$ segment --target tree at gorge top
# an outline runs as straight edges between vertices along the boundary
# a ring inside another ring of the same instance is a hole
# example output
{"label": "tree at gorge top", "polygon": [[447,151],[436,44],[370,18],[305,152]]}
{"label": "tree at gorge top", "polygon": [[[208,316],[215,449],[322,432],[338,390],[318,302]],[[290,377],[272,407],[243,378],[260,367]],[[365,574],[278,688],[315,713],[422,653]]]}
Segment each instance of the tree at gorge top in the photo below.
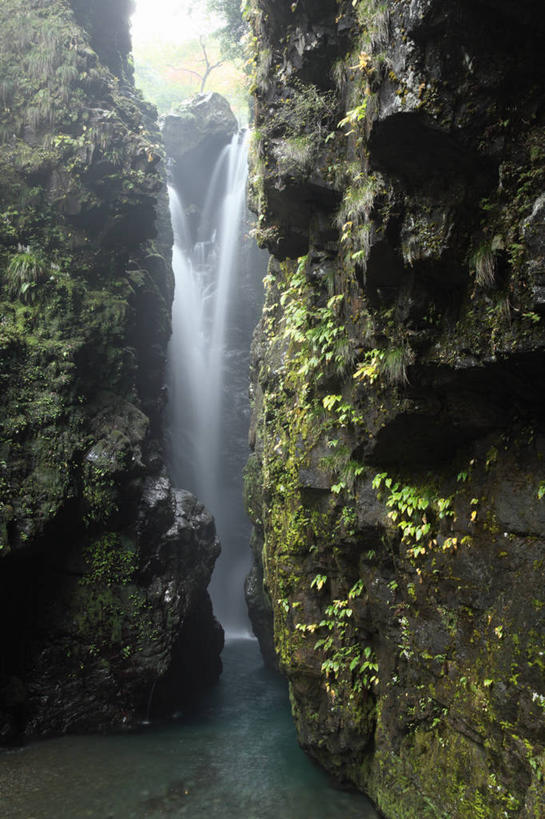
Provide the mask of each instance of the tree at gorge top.
{"label": "tree at gorge top", "polygon": [[204,36],[200,34],[199,38],[202,54],[202,58],[199,62],[199,70],[197,70],[181,66],[176,70],[185,71],[196,77],[200,82],[199,93],[204,93],[209,76],[215,69],[220,67],[224,62],[223,58],[216,61],[211,60],[209,56],[206,40]]}
{"label": "tree at gorge top", "polygon": [[227,29],[235,36],[237,17],[242,20],[237,0],[231,0],[228,7],[222,8],[226,1],[212,0],[218,6],[214,7],[204,0],[157,0],[157,19],[150,18],[151,0],[138,0],[136,13],[133,19],[133,50],[135,59],[136,81],[146,97],[156,104],[161,113],[166,113],[185,99],[201,91],[214,91],[226,96],[242,123],[248,118],[246,80],[239,60],[233,52],[227,53],[225,43]]}
{"label": "tree at gorge top", "polygon": [[248,30],[246,21],[244,20],[241,9],[241,0],[207,0],[207,7],[211,12],[216,13],[224,19],[225,25],[218,32],[223,53],[228,57],[235,59],[240,56],[240,44]]}

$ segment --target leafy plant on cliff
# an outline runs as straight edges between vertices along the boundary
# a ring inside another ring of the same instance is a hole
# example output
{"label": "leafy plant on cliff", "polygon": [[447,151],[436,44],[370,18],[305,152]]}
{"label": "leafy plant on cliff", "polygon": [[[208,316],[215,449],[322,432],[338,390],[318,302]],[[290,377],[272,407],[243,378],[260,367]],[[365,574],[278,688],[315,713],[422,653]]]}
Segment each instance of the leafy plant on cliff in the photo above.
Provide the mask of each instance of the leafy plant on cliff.
{"label": "leafy plant on cliff", "polygon": [[351,425],[359,425],[363,423],[363,416],[354,406],[350,401],[344,400],[342,395],[338,394],[329,394],[322,399],[322,403],[325,409],[333,415],[337,424],[342,428]]}
{"label": "leafy plant on cliff", "polygon": [[296,374],[306,378],[324,368],[331,368],[339,374],[345,372],[353,359],[352,345],[340,316],[343,299],[343,294],[332,295],[323,306],[316,302],[316,295],[306,276],[308,256],[299,258],[296,271],[290,278],[280,297],[280,304],[283,308],[286,334],[294,345],[294,357],[298,365]]}
{"label": "leafy plant on cliff", "polygon": [[389,12],[388,3],[378,0],[352,0],[352,5],[356,11],[358,21],[363,31],[364,38],[361,44],[371,51],[376,50],[377,46],[382,45],[387,41],[389,30]]}
{"label": "leafy plant on cliff", "polygon": [[492,247],[489,243],[485,243],[477,248],[471,257],[470,262],[470,267],[474,270],[476,284],[481,287],[488,288],[493,286],[495,281],[496,269],[495,255]]}
{"label": "leafy plant on cliff", "polygon": [[[324,657],[321,667],[326,689],[335,699],[341,686],[347,686],[350,690],[349,698],[353,699],[356,693],[371,689],[378,683],[378,665],[375,654],[357,626],[353,624],[353,602],[364,593],[364,583],[360,578],[350,589],[345,599],[335,599],[325,607],[323,619],[318,623],[310,624],[298,623],[295,629],[305,634],[313,634],[317,632],[322,634],[315,644],[314,649],[321,652]],[[325,587],[327,580],[326,575],[316,575],[310,586],[320,591]]]}
{"label": "leafy plant on cliff", "polygon": [[440,545],[443,550],[454,548],[458,545],[457,537],[440,535],[439,527],[440,521],[454,521],[453,496],[442,497],[432,485],[420,487],[402,484],[384,472],[375,476],[372,485],[380,497],[387,493],[386,505],[389,509],[388,516],[400,532],[402,543],[407,546],[408,555],[415,558]]}
{"label": "leafy plant on cliff", "polygon": [[322,144],[331,129],[331,122],[336,103],[334,94],[330,91],[325,92],[321,91],[313,84],[306,84],[296,78],[286,90],[278,105],[262,126],[263,138],[270,138],[282,136],[291,138],[296,137],[306,136],[309,145],[317,146]]}
{"label": "leafy plant on cliff", "polygon": [[373,384],[381,376],[391,385],[400,384],[408,384],[407,369],[410,353],[408,348],[404,346],[399,347],[390,347],[384,350],[374,349],[367,351],[364,355],[363,360],[357,367],[353,377],[357,382],[365,384]]}
{"label": "leafy plant on cliff", "polygon": [[346,173],[337,173],[337,184],[344,188],[343,200],[336,216],[336,224],[340,232],[340,240],[346,267],[353,268],[355,263],[365,272],[371,241],[371,213],[374,203],[382,185],[382,178],[377,174],[371,174],[363,172],[359,163],[350,163]]}
{"label": "leafy plant on cliff", "polygon": [[353,224],[359,222],[364,222],[368,220],[375,196],[380,188],[380,180],[376,174],[365,174],[361,169],[361,165],[355,164],[353,182],[346,189],[344,193],[342,203],[337,215],[336,219],[338,227],[342,230],[346,222],[351,221]]}
{"label": "leafy plant on cliff", "polygon": [[120,538],[118,534],[109,532],[105,534],[87,546],[84,551],[84,558],[89,570],[81,579],[81,585],[89,585],[104,584],[110,587],[117,584],[125,585],[132,580],[136,567],[136,552],[130,540]]}
{"label": "leafy plant on cliff", "polygon": [[385,52],[379,48],[387,42],[389,26],[389,11],[387,3],[370,0],[359,0],[358,2],[346,3],[339,17],[350,16],[355,12],[361,33],[351,57],[338,62],[334,71],[335,81],[347,102],[347,110],[337,127],[345,130],[345,135],[354,139],[359,143],[362,136],[368,131],[377,109],[377,96],[376,91],[380,74],[380,69],[386,62]]}
{"label": "leafy plant on cliff", "polygon": [[30,302],[34,301],[37,293],[36,286],[48,278],[50,267],[46,258],[42,253],[32,251],[30,247],[19,246],[18,252],[11,257],[5,272],[5,276],[8,294],[23,301]]}
{"label": "leafy plant on cliff", "polygon": [[85,570],[80,579],[74,618],[82,645],[78,650],[93,657],[101,655],[123,662],[128,660],[134,648],[150,642],[155,638],[156,632],[151,618],[150,607],[143,590],[135,584],[137,568],[137,554],[134,543],[129,537],[113,532],[107,532],[88,544],[83,551]]}
{"label": "leafy plant on cliff", "polygon": [[275,148],[275,152],[280,172],[286,174],[295,174],[303,173],[310,169],[312,165],[314,146],[311,138],[306,135],[288,138],[279,142]]}
{"label": "leafy plant on cliff", "polygon": [[386,380],[391,384],[408,384],[407,368],[409,357],[408,347],[390,347],[383,352],[382,367]]}

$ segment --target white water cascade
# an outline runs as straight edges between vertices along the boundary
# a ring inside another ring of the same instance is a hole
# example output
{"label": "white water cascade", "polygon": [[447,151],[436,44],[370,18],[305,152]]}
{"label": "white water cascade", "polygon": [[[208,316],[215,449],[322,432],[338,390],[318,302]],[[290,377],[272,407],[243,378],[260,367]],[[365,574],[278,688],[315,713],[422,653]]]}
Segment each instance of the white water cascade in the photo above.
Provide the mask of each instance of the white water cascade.
{"label": "white water cascade", "polygon": [[[249,527],[242,505],[241,469],[246,453],[247,409],[240,418],[240,405],[247,402],[247,355],[253,318],[248,329],[248,338],[237,346],[232,337],[240,332],[239,306],[242,240],[246,217],[247,133],[235,135],[220,155],[211,176],[197,229],[192,231],[184,209],[183,193],[169,186],[170,208],[174,234],[173,262],[175,289],[172,318],[172,333],[168,353],[168,386],[167,429],[171,476],[177,486],[192,491],[214,515],[223,551],[216,565],[210,589],[216,615],[228,633],[244,634],[250,630],[242,595],[242,583],[249,566]],[[240,362],[240,348],[245,348],[244,361]],[[241,463],[233,468],[233,458]]]}

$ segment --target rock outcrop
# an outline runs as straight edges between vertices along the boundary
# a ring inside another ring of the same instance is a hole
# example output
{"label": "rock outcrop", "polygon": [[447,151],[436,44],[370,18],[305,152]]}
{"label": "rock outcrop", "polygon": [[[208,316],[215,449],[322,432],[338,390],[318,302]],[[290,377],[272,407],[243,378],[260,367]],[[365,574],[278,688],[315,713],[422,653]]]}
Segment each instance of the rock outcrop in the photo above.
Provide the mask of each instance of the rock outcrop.
{"label": "rock outcrop", "polygon": [[[210,159],[238,132],[238,123],[226,99],[216,92],[198,95],[182,103],[172,112],[162,118],[162,131],[163,139],[168,156],[177,164],[188,166],[193,163],[199,165],[201,170],[210,168]],[[181,167],[180,173],[187,172],[187,167]]]}
{"label": "rock outcrop", "polygon": [[162,118],[161,128],[163,140],[169,161],[169,170],[173,185],[183,197],[190,225],[195,231],[205,202],[206,194],[215,163],[221,151],[238,131],[238,123],[226,99],[216,92],[198,95],[180,104],[176,110]]}
{"label": "rock outcrop", "polygon": [[264,314],[254,343],[252,455],[247,492],[256,526],[256,578],[265,578],[258,614],[273,609],[275,651],[290,683],[293,710],[302,746],[335,775],[364,789],[387,817],[540,817],[545,811],[544,665],[545,441],[540,380],[545,360],[543,231],[545,152],[542,39],[545,17],[538,2],[332,2],[252,0],[250,14],[256,39],[255,70],[256,132],[253,152],[252,193],[261,240],[272,252]]}
{"label": "rock outcrop", "polygon": [[[128,0],[88,3],[77,0],[6,0],[0,7],[0,362],[2,430],[0,440],[0,604],[2,625],[0,671],[0,736],[6,741],[23,735],[117,727],[180,705],[180,699],[219,675],[222,632],[213,617],[206,589],[219,547],[211,518],[189,494],[174,491],[165,475],[161,449],[162,389],[173,280],[166,258],[173,240],[163,216],[160,236],[156,236],[156,212],[166,199],[162,148],[153,110],[134,90],[129,55]],[[168,681],[175,667],[180,675],[177,692]]]}

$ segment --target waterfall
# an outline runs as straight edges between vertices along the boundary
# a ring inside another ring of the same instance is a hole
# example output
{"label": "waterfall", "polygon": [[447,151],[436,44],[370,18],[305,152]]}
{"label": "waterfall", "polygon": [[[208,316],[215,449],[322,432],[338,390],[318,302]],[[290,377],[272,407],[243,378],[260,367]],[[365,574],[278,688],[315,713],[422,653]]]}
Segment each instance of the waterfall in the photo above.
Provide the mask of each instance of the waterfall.
{"label": "waterfall", "polygon": [[249,526],[242,504],[241,471],[247,452],[247,373],[251,331],[257,320],[257,307],[241,313],[244,291],[241,269],[244,227],[246,218],[247,133],[236,135],[222,151],[211,174],[198,226],[189,225],[181,191],[169,186],[170,209],[174,235],[173,264],[175,287],[172,317],[172,333],[168,353],[168,382],[167,431],[171,475],[176,486],[191,490],[214,514],[223,552],[216,566],[210,589],[216,615],[228,633],[248,634],[249,626],[242,591],[243,578],[249,567]]}

